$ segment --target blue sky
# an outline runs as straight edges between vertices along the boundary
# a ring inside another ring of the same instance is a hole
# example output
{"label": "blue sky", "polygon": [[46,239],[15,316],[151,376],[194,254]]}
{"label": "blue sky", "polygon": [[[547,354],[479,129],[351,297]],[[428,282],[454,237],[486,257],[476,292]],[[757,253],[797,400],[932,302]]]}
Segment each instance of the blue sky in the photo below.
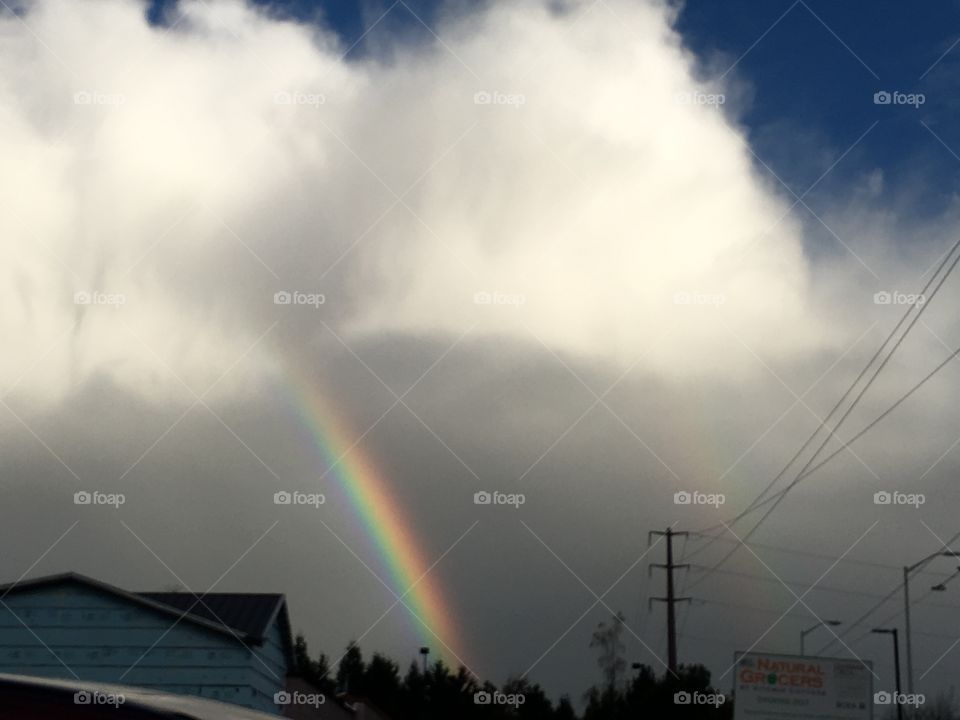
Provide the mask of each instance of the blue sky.
{"label": "blue sky", "polygon": [[[723,68],[736,61],[735,72],[754,88],[754,99],[744,118],[756,153],[800,193],[833,163],[810,148],[821,144],[839,158],[874,122],[878,122],[819,187],[825,193],[874,168],[882,169],[891,188],[906,192],[905,182],[923,182],[935,207],[953,193],[960,164],[931,133],[930,129],[956,151],[960,137],[949,116],[955,106],[952,76],[960,59],[957,48],[947,52],[958,37],[955,29],[960,15],[957,3],[847,2],[750,2],[739,0],[721,3],[692,0],[681,15],[679,28],[689,45],[703,60],[723,56],[716,64]],[[879,90],[924,93],[926,101],[920,108],[876,106],[872,95]]]}

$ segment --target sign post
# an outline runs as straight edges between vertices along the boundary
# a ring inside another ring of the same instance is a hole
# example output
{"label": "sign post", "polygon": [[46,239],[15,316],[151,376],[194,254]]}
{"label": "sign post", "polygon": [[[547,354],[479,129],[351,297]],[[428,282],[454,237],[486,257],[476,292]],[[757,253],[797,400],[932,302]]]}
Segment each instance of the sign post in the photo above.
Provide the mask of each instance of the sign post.
{"label": "sign post", "polygon": [[757,652],[735,653],[735,677],[734,720],[872,720],[874,703],[872,665],[858,660],[784,655]]}

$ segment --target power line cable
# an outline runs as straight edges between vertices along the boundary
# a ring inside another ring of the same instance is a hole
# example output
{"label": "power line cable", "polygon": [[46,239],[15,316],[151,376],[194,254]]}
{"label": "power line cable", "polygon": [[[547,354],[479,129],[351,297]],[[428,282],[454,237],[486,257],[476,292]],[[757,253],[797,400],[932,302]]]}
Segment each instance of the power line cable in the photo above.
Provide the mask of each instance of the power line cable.
{"label": "power line cable", "polygon": [[[898,407],[955,358],[960,354],[960,346],[939,364],[887,409],[842,445],[816,465],[812,467],[796,480],[802,480],[820,469],[889,415]],[[759,504],[755,509],[767,505],[788,492],[792,487],[792,485],[771,496]]]}
{"label": "power line cable", "polygon": [[[755,574],[741,571],[719,569],[714,572],[720,575],[727,575],[762,582],[782,584],[807,589],[825,592],[830,592],[875,600],[880,599],[885,601],[891,596],[860,590],[854,590],[836,586],[819,584],[811,588],[810,583],[793,580],[782,580],[771,576]],[[954,610],[960,610],[960,605],[956,605],[944,603],[924,603],[928,606]],[[912,604],[920,604],[930,593],[913,600]],[[706,566],[694,566],[690,569],[695,571],[699,569],[706,570]]]}
{"label": "power line cable", "polygon": [[[905,319],[914,308],[919,308],[903,332],[840,418],[836,426],[830,430],[827,436],[801,469],[797,476],[788,486],[772,497],[774,501],[757,522],[742,538],[743,543],[748,541],[780,504],[792,488],[811,474],[808,470],[852,412],[897,351],[951,274],[960,260],[958,253],[937,282],[929,298],[925,297],[925,292],[937,276],[940,268],[934,274],[918,295],[917,301],[924,299],[923,304],[918,307],[917,302],[909,308],[901,320]],[[923,381],[856,436],[860,437],[896,407],[957,354],[960,353],[959,348],[932,373],[926,377]],[[758,502],[773,484],[769,484],[767,488],[747,509],[740,513],[733,522],[738,521],[759,507]],[[739,544],[734,547],[713,566],[717,568],[726,563],[740,548]],[[830,458],[849,447],[852,440],[845,443]],[[945,262],[960,244],[959,239],[944,260]],[[705,577],[690,585],[690,589],[703,581]],[[826,426],[822,421],[820,426]]]}
{"label": "power line cable", "polygon": [[[837,639],[841,639],[848,634],[855,628],[861,625],[875,612],[887,602],[898,592],[903,588],[903,581],[900,581],[890,592],[885,595],[874,605],[853,622],[845,625],[835,638],[817,652],[822,653],[827,649],[832,646]],[[943,544],[943,548],[949,548],[960,536],[960,531],[959,531]],[[930,557],[921,567],[921,568],[926,566],[934,558]],[[899,612],[890,617],[894,617],[899,616]]]}
{"label": "power line cable", "polygon": [[[730,520],[726,525],[734,525],[768,501],[762,501],[764,497],[803,453],[867,373],[913,311],[919,307],[919,310],[891,351],[834,428],[830,430],[827,438],[788,487],[773,497],[782,498],[801,478],[806,477],[804,473],[836,432],[903,341],[952,271],[960,258],[959,254],[939,281],[930,297],[926,297],[927,292],[945,266],[960,245],[959,238],[945,255],[930,278],[918,294],[917,300],[908,308],[880,346],[828,414],[820,422],[814,431],[780,471],[742,512]],[[722,524],[707,528],[697,534],[704,534],[716,531],[719,538],[725,528]],[[709,547],[713,542],[708,541],[704,546],[692,553],[689,557],[694,557]],[[752,534],[766,518],[766,514],[749,533]],[[736,552],[735,547],[729,555]],[[727,558],[720,560],[721,565]]]}
{"label": "power line cable", "polygon": [[[839,562],[889,570],[902,571],[902,566],[889,563],[884,563],[843,556],[838,557],[827,554],[801,550],[784,546],[757,542],[745,543],[748,547],[806,557],[834,562]],[[947,577],[953,574],[939,571],[917,570],[926,574]],[[719,542],[738,544],[739,540],[732,538],[720,537],[715,540]],[[701,533],[690,531],[690,535],[700,535]]]}

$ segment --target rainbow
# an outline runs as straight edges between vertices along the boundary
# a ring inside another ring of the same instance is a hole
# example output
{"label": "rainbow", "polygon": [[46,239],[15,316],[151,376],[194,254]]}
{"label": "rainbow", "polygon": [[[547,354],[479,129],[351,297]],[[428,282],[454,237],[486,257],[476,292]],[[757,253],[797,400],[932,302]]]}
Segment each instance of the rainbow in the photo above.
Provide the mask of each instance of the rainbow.
{"label": "rainbow", "polygon": [[464,663],[459,637],[449,603],[445,599],[434,572],[427,572],[435,560],[429,561],[404,515],[402,504],[392,495],[389,484],[368,452],[363,451],[356,435],[331,405],[309,373],[301,370],[287,372],[286,393],[324,466],[323,476],[335,478],[373,545],[387,576],[379,575],[408,607],[397,606],[408,613],[424,645],[430,647],[433,658],[440,658],[453,669]]}

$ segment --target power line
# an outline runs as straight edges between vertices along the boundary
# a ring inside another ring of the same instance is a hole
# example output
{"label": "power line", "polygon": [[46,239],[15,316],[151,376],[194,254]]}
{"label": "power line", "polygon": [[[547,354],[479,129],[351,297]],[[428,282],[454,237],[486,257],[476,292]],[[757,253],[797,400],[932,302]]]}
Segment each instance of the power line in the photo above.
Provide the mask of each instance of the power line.
{"label": "power line", "polygon": [[[770,576],[749,573],[740,571],[720,569],[715,569],[714,573],[759,581],[799,587],[806,589],[810,587],[810,583],[793,580],[784,580]],[[816,586],[816,590],[827,592],[832,592],[874,599],[881,598],[880,594],[821,584]],[[710,570],[709,566],[692,566],[692,570],[704,572]]]}
{"label": "power line", "polygon": [[[869,423],[858,433],[818,464],[813,465],[824,449],[853,411],[904,341],[960,261],[960,255],[950,260],[960,243],[958,238],[918,295],[925,296],[928,289],[936,282],[933,291],[920,306],[920,299],[908,308],[891,332],[831,410],[801,447],[774,478],[743,511],[729,521],[731,526],[766,505],[773,503],[755,524],[723,558],[706,570],[705,574],[689,587],[700,584],[715,572],[749,540],[776,509],[788,493],[801,481],[821,468],[884,419],[925,384],[960,353],[959,347],[886,410]],[[763,498],[799,458],[865,376],[912,313],[912,317],[904,330],[834,426],[787,487],[767,499]],[[904,586],[902,582],[889,593],[880,597],[879,601],[844,630],[842,635],[847,635],[892,598]],[[695,534],[707,538],[706,544],[688,556],[693,557],[707,549],[722,536],[722,531],[713,536],[706,535],[722,526],[712,526]],[[823,652],[834,644],[836,638],[819,651]],[[947,270],[937,279],[949,262]],[[955,541],[956,535],[947,544]]]}
{"label": "power line", "polygon": [[[960,346],[885,410],[847,441],[821,461],[797,477],[790,486],[772,495],[755,506],[751,512],[780,499],[798,483],[814,473],[832,460],[883,420],[931,379],[941,370],[960,354]],[[688,557],[693,557],[709,547],[715,542],[720,541],[734,542],[738,545],[756,545],[745,542],[758,526],[760,522],[742,539],[728,539],[721,536],[711,536],[707,534],[712,527],[705,531],[691,532],[691,534],[705,537],[709,540],[708,544],[693,553]],[[774,507],[762,517],[760,523],[771,513]],[[726,560],[732,553],[721,560]]]}
{"label": "power line", "polygon": [[[689,620],[691,612],[692,602],[685,605],[678,636],[682,636]],[[684,538],[681,548],[681,563],[686,558],[686,554],[690,532]],[[685,593],[690,576],[689,573],[684,573],[681,582],[680,594],[683,595]]]}
{"label": "power line", "polygon": [[752,612],[775,614],[785,618],[795,618],[798,620],[809,620],[811,616],[810,612],[792,611],[785,612],[781,609],[765,608],[723,601],[704,599],[698,599],[693,602],[727,607],[745,610]]}
{"label": "power line", "polygon": [[[694,641],[718,645],[722,645],[728,648],[737,646],[743,641],[739,638],[733,639],[726,639],[685,632],[679,634],[681,639],[696,640]],[[945,635],[938,633],[919,631],[912,631],[915,635],[948,641],[960,641],[960,636]],[[765,610],[756,608],[755,611],[768,612]],[[799,614],[795,617],[801,617]]]}
{"label": "power line", "polygon": [[[887,599],[891,595],[885,595],[835,586],[818,584],[812,589],[809,583],[793,580],[783,580],[766,575],[754,574],[740,571],[717,569],[716,574],[726,575],[764,582],[782,584],[820,591],[842,594],[870,599]],[[930,602],[924,604],[930,607],[956,610],[960,610],[960,605]],[[919,604],[931,594],[929,592],[911,604]],[[695,571],[699,569],[707,570],[705,566],[694,566],[690,569]],[[720,602],[697,599],[693,602]],[[887,622],[888,618],[879,624]]]}
{"label": "power line", "polygon": [[[835,457],[849,445],[856,441],[874,426],[882,420],[919,389],[960,353],[959,347],[902,396],[884,412],[879,415],[846,443],[798,478],[800,480],[816,471]],[[887,594],[879,597],[879,601],[856,620],[838,634],[841,639],[855,628],[860,625],[902,589],[904,583],[901,582]],[[751,547],[765,547],[763,543],[747,543],[737,540],[716,537],[710,539],[710,544],[717,541],[734,542],[738,545],[745,544]],[[818,555],[813,553],[767,545],[768,548],[797,554]],[[720,572],[726,574],[734,574],[734,571],[723,571],[714,565],[710,572]],[[898,611],[881,622],[883,624],[900,615],[902,611]],[[835,639],[819,650],[818,654],[824,652],[835,643]],[[960,531],[944,545],[949,546],[960,537]],[[930,606],[953,608],[949,605],[929,603]],[[931,593],[929,591],[914,602],[919,603]],[[769,503],[778,496],[774,495],[764,501],[761,505]],[[940,574],[920,569],[916,572],[924,572],[935,575]],[[853,642],[858,642],[870,633],[866,633]],[[690,532],[694,535],[704,535],[704,532]],[[823,559],[833,559],[823,555]],[[791,488],[786,488],[781,495]],[[697,584],[707,577],[705,575]],[[752,579],[768,579],[756,577]]]}
{"label": "power line", "polygon": [[[895,587],[873,606],[852,623],[845,625],[844,629],[831,641],[817,652],[819,654],[823,652],[834,644],[837,639],[840,639],[848,634],[855,628],[863,624],[865,620],[869,617],[887,602],[897,593],[903,588],[903,581],[900,581]],[[945,548],[949,547],[960,538],[960,531],[959,531],[943,544]],[[900,613],[899,611],[890,617],[897,617]]]}
{"label": "power line", "polygon": [[[887,602],[903,587],[902,583],[885,595],[826,585],[817,585],[816,590],[879,600],[868,612],[849,625],[847,630],[840,633],[841,637],[845,635]],[[775,551],[833,561],[837,561],[890,570],[903,570],[900,566],[861,560],[845,557],[837,558],[827,555],[762,543],[749,543],[750,547]],[[713,569],[715,573],[743,578],[755,581],[783,584],[806,588],[809,584],[792,580],[783,580],[769,576],[733,570]],[[924,604],[930,607],[954,610],[960,610],[960,605],[953,605],[945,603],[922,602],[934,592],[929,591],[914,601],[914,604]],[[753,608],[725,601],[698,599],[694,602],[727,605],[755,611],[767,611],[760,608]],[[919,568],[916,573],[942,577],[949,576],[953,573],[936,572]],[[899,610],[876,624],[884,625],[903,612]],[[691,572],[705,571],[710,568],[694,564],[689,567]],[[868,631],[850,643],[855,645],[872,633]],[[822,653],[834,643],[830,643],[818,652]],[[722,542],[739,542],[722,538]],[[950,542],[960,536],[960,532]]]}
{"label": "power line", "polygon": [[[705,604],[722,606],[754,612],[780,615],[786,618],[793,618],[806,621],[810,620],[811,612],[791,611],[785,613],[779,609],[759,607],[736,603],[705,599],[696,599],[692,602],[699,604]],[[943,635],[939,633],[926,632],[917,630],[912,630],[913,635],[949,640],[960,640],[960,637]],[[872,630],[854,640],[851,644],[856,644],[867,636],[872,634]],[[877,623],[878,627],[884,625],[892,618],[888,618]],[[960,606],[950,605],[939,605],[947,608],[960,609]]]}
{"label": "power line", "polygon": [[[881,626],[888,624],[893,619],[904,613],[902,609],[900,609],[874,624]],[[911,602],[911,605],[921,604],[926,598],[932,595],[935,591],[930,589],[925,593]],[[937,603],[926,603],[929,607],[934,607],[950,609],[960,609],[960,606],[955,606],[947,604]],[[867,631],[853,641],[854,643],[858,643],[866,637],[871,634],[871,631]],[[914,630],[910,630],[912,634],[921,634]],[[898,591],[903,585],[902,581],[897,589]]]}
{"label": "power line", "polygon": [[[945,359],[886,410],[878,416],[849,440],[819,463],[812,467],[795,481],[803,480],[825,465],[885,418],[918,390],[944,367],[960,354],[960,346]],[[759,504],[755,509],[768,504],[776,498],[781,497],[792,488],[792,485],[768,498]]]}
{"label": "power line", "polygon": [[[880,356],[913,311],[917,310],[904,331],[836,424],[829,432],[826,438],[803,466],[795,479],[783,490],[771,498],[775,498],[773,506],[768,509],[753,528],[745,535],[744,540],[748,540],[776,508],[789,491],[799,482],[813,472],[809,468],[843,424],[911,331],[960,260],[958,254],[938,281],[937,277],[960,245],[959,238],[945,256],[920,292],[916,301],[908,308],[885,340],[831,410],[801,447],[774,478],[748,506],[745,510],[729,521],[728,525],[735,524],[769,501],[762,501],[764,497],[802,454],[839,408]],[[717,563],[716,567],[723,565],[740,547],[736,546]],[[713,526],[702,532],[718,531],[717,538],[722,534],[721,526]],[[712,543],[708,541],[707,545],[693,553],[691,557],[703,551]],[[935,286],[930,296],[926,296],[927,291],[935,281]],[[883,416],[862,431],[858,437],[880,420]],[[852,440],[843,445],[838,452],[847,448]],[[821,467],[823,462],[814,469]]]}
{"label": "power line", "polygon": [[[832,437],[834,430],[825,440],[804,466],[796,478],[785,488],[753,508],[746,512],[750,512],[773,501],[771,505],[752,528],[747,532],[735,547],[714,565],[719,568],[739,549],[740,545],[749,540],[776,509],[789,492],[799,483],[842,452],[892,412],[960,353],[960,348],[954,351],[940,364],[911,389],[852,438],[814,467],[810,466]],[[841,419],[837,427],[847,418],[857,402],[889,360],[906,335],[904,334],[867,384]],[[950,268],[951,272],[960,258],[959,254]],[[919,317],[919,313],[910,324],[907,333]],[[740,517],[746,516],[743,512]]]}
{"label": "power line", "polygon": [[726,640],[718,638],[712,638],[688,633],[684,633],[680,636],[684,638],[717,645],[722,645],[727,647],[736,646],[740,640]]}
{"label": "power line", "polygon": [[[892,570],[902,572],[902,566],[893,564],[870,561],[844,556],[835,556],[765,543],[752,542],[744,544],[751,548],[767,550],[834,562],[841,562],[869,567]],[[946,577],[952,574],[938,571],[919,570],[917,572],[933,575]],[[742,541],[733,538],[719,537],[715,541],[720,542],[737,544]],[[696,535],[706,537],[712,537],[699,532],[690,531],[690,535]]]}

